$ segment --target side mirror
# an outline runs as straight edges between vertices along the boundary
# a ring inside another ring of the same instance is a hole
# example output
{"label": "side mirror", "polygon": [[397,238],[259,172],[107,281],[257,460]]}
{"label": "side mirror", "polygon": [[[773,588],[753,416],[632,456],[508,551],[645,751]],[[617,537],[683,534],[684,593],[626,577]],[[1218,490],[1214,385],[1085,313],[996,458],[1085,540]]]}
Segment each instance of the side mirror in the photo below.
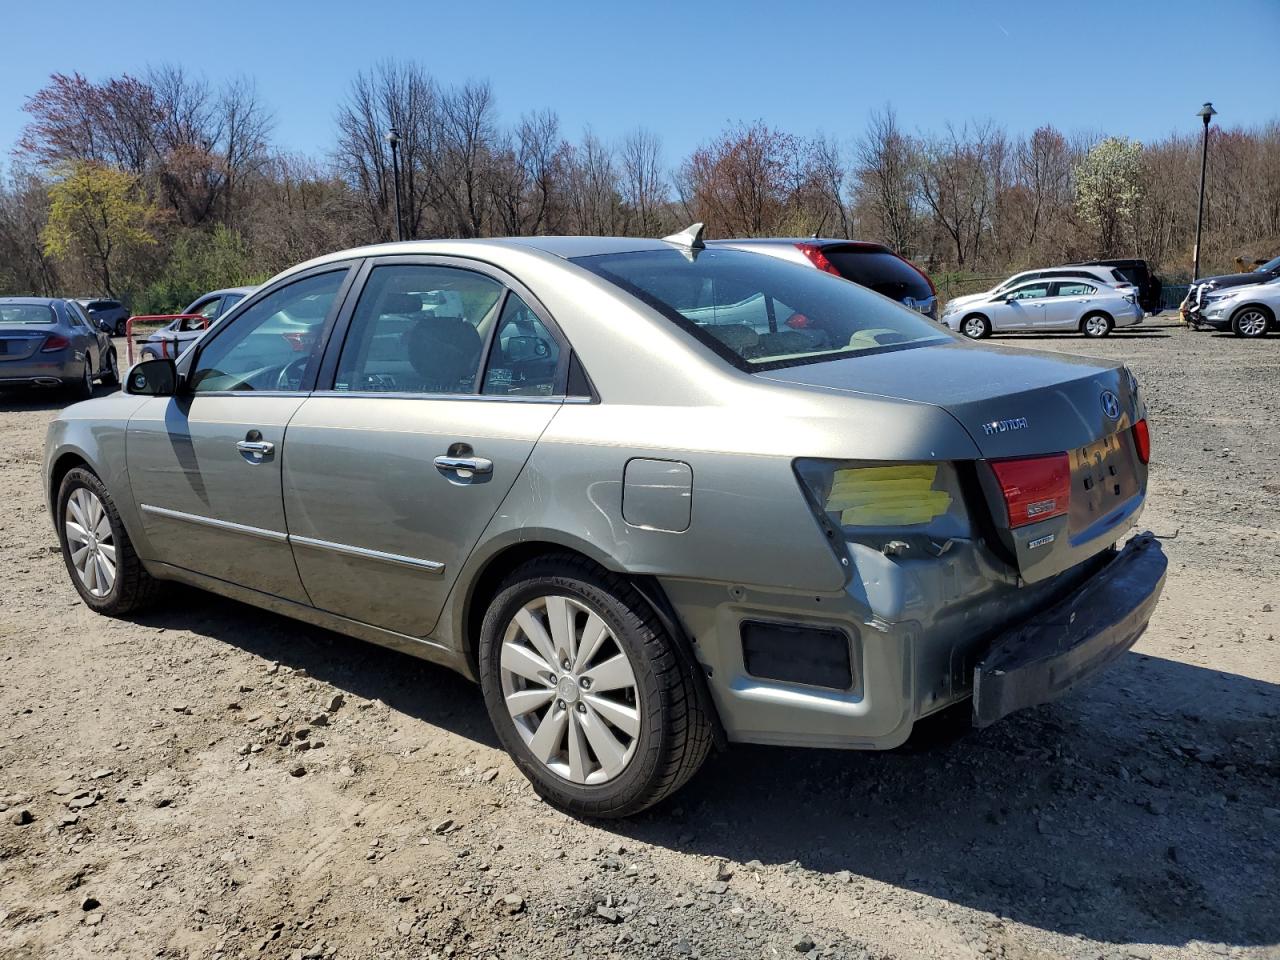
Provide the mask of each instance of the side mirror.
{"label": "side mirror", "polygon": [[129,370],[125,382],[125,392],[132,395],[155,396],[172,396],[177,392],[178,376],[175,361],[171,358],[155,358],[140,361]]}

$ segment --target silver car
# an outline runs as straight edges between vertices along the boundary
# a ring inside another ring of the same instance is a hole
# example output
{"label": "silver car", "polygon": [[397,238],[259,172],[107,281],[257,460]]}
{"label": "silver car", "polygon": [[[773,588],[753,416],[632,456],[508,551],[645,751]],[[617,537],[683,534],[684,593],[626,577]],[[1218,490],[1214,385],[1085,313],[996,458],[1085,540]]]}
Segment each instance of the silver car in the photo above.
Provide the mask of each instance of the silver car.
{"label": "silver car", "polygon": [[127,374],[125,392],[69,408],[49,426],[43,475],[71,581],[91,609],[122,616],[151,600],[162,580],[179,581],[437,662],[478,680],[500,740],[543,797],[579,815],[623,816],[649,807],[687,782],[715,743],[887,749],[904,743],[918,719],[969,700],[977,726],[1062,694],[1126,650],[1144,630],[1163,586],[1166,557],[1149,533],[1124,540],[1144,507],[1150,450],[1145,410],[1134,376],[1120,364],[976,345],[886,298],[820,271],[739,250],[705,248],[694,231],[668,240],[569,237],[397,243],[344,251],[300,265],[268,282],[181,358],[141,362]]}
{"label": "silver car", "polygon": [[1024,331],[1029,332],[1071,331],[1095,338],[1107,336],[1118,327],[1131,327],[1141,323],[1144,316],[1134,292],[1125,292],[1098,282],[1075,278],[1031,280],[995,294],[970,297],[948,303],[942,318],[943,323],[973,339],[982,339],[996,332]]}
{"label": "silver car", "polygon": [[142,345],[140,354],[143,359],[152,359],[165,356],[176,357],[202,336],[209,327],[256,288],[252,287],[239,287],[212,291],[194,301],[168,324],[148,336]]}
{"label": "silver car", "polygon": [[69,389],[78,400],[91,397],[95,381],[114,386],[118,383],[116,351],[105,325],[96,324],[77,301],[57,298],[0,297],[0,390],[22,387],[59,387]]}

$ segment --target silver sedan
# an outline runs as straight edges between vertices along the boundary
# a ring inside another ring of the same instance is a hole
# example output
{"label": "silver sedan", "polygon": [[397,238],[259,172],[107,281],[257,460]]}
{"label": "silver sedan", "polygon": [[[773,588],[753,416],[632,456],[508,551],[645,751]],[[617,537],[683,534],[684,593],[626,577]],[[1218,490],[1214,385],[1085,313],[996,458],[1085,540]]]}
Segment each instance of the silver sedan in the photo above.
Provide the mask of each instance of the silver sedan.
{"label": "silver sedan", "polygon": [[714,744],[733,742],[876,749],[901,745],[920,718],[968,701],[977,726],[1064,693],[1128,648],[1144,630],[1163,585],[1165,555],[1150,534],[1116,545],[1134,526],[1147,496],[1148,426],[1136,379],[1120,364],[975,345],[895,302],[821,271],[739,250],[706,248],[696,228],[669,239],[567,238],[411,242],[343,251],[296,267],[268,282],[181,358],[144,361],[128,372],[125,393],[69,409],[49,427],[44,472],[50,507],[71,580],[89,608],[118,617],[152,602],[164,581],[178,581],[435,661],[478,680],[500,740],[543,797],[579,815],[623,816],[653,805],[692,777]]}

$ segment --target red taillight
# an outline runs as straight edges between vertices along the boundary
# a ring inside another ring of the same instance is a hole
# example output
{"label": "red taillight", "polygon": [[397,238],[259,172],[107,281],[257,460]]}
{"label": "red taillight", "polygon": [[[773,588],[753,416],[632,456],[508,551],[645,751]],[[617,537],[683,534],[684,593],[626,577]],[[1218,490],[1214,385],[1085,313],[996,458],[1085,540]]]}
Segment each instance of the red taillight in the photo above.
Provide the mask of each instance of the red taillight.
{"label": "red taillight", "polygon": [[41,352],[52,352],[69,347],[71,342],[67,337],[56,334],[48,336],[43,347],[41,348]]}
{"label": "red taillight", "polygon": [[1008,510],[1010,527],[1015,528],[1067,513],[1070,494],[1070,463],[1067,453],[1016,460],[992,461],[991,466],[1001,487]]}
{"label": "red taillight", "polygon": [[1148,464],[1150,457],[1150,439],[1148,423],[1144,418],[1133,424],[1132,431],[1138,457],[1143,464]]}
{"label": "red taillight", "polygon": [[820,247],[815,244],[801,242],[795,245],[814,265],[818,269],[836,276],[841,276],[839,272],[831,262],[823,253]]}

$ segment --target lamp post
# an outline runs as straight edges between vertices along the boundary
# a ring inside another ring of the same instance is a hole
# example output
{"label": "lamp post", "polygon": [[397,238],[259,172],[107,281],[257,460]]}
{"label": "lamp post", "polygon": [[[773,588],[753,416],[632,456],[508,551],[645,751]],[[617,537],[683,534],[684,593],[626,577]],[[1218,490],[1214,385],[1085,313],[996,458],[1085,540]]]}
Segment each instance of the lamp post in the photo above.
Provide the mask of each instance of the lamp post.
{"label": "lamp post", "polygon": [[1203,215],[1207,159],[1208,131],[1211,117],[1217,113],[1211,102],[1205,102],[1196,115],[1202,118],[1203,126],[1202,164],[1199,193],[1199,202],[1195,243],[1193,257],[1193,283],[1199,278],[1200,249]]}
{"label": "lamp post", "polygon": [[400,170],[398,156],[398,149],[400,142],[400,137],[397,129],[393,126],[387,133],[386,138],[391,150],[393,173],[396,220],[396,240],[403,240],[403,220],[401,210]]}

